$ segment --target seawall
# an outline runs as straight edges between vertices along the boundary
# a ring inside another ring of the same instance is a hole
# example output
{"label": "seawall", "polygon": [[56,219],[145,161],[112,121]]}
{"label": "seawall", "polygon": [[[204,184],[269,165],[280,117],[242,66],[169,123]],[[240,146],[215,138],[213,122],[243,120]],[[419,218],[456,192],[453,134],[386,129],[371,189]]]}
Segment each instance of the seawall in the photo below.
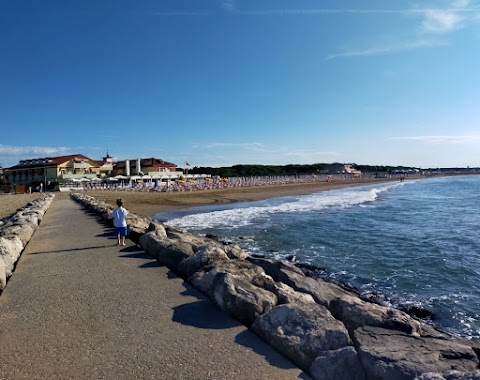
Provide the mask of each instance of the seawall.
{"label": "seawall", "polygon": [[35,200],[30,202],[24,207],[19,209],[12,215],[6,218],[2,219],[2,223],[0,226],[0,292],[4,289],[7,284],[7,280],[12,276],[16,263],[20,257],[24,249],[33,235],[54,198],[53,194],[46,194]]}

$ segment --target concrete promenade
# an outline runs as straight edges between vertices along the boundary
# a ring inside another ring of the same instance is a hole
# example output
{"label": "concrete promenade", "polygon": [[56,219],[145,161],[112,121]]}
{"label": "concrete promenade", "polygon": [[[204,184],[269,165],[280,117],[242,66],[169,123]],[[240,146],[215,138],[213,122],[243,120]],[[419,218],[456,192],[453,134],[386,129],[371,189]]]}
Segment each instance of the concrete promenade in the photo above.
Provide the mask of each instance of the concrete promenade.
{"label": "concrete promenade", "polygon": [[14,273],[0,297],[0,380],[37,379],[173,379],[197,380],[216,379],[252,380],[261,379],[309,379],[298,368],[245,328],[216,307],[205,297],[158,263],[129,241],[125,247],[115,246],[116,240],[111,229],[69,199],[55,199],[25,250]]}

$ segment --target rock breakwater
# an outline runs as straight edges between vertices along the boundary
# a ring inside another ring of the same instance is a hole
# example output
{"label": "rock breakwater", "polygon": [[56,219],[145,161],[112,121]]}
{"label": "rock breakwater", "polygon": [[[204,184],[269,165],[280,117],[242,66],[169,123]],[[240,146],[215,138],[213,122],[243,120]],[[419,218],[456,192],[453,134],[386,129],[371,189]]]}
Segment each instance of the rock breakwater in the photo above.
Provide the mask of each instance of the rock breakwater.
{"label": "rock breakwater", "polygon": [[0,292],[4,289],[7,283],[7,279],[12,275],[15,265],[39,224],[55,196],[51,194],[46,194],[38,199],[28,203],[25,207],[19,209],[12,215],[6,218],[3,218],[0,224]]}
{"label": "rock breakwater", "polygon": [[[449,335],[399,310],[362,299],[354,292],[339,285],[326,282],[321,279],[307,276],[300,268],[289,262],[277,261],[250,256],[237,245],[226,244],[217,240],[187,233],[136,214],[130,214],[127,219],[130,239],[140,246],[160,263],[204,293],[217,305],[245,325],[315,379],[336,380],[348,379],[368,380],[389,379],[480,379],[479,362],[480,348],[473,342]],[[71,194],[74,199],[109,223],[109,214],[114,207],[84,194]]]}

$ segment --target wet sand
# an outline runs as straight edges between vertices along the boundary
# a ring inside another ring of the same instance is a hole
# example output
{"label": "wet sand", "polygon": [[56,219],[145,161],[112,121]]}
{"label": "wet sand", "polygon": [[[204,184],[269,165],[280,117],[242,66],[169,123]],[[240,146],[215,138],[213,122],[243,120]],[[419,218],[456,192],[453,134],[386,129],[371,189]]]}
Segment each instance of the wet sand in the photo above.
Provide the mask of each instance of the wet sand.
{"label": "wet sand", "polygon": [[[192,207],[239,202],[254,201],[287,196],[304,195],[332,189],[393,181],[398,181],[398,179],[359,179],[353,180],[297,184],[270,185],[247,187],[180,192],[159,192],[123,191],[106,190],[85,192],[87,194],[114,206],[117,198],[123,198],[124,206],[131,212],[141,215],[151,217],[160,212],[183,209]],[[57,199],[61,199],[69,195],[69,193],[55,193]]]}

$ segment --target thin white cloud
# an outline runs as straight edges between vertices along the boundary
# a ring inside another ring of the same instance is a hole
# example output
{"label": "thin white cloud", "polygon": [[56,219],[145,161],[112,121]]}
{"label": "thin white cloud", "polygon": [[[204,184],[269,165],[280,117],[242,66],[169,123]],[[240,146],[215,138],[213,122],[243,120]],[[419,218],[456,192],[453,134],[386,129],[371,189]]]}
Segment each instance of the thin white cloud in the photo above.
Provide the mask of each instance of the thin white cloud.
{"label": "thin white cloud", "polygon": [[480,135],[432,135],[428,136],[418,136],[398,137],[394,137],[390,140],[401,140],[416,141],[431,144],[446,144],[453,143],[457,144],[462,143],[469,143],[476,142],[480,141]]}
{"label": "thin white cloud", "polygon": [[[433,35],[444,35],[455,31],[465,26],[468,22],[472,22],[480,14],[480,9],[475,7],[470,7],[470,0],[453,0],[449,8],[415,8],[399,10],[371,10],[360,12],[357,10],[349,10],[346,12],[369,13],[397,13],[407,15],[420,16],[420,27],[423,33],[419,36],[415,36],[412,41],[405,43],[397,43],[386,45],[374,46],[362,49],[353,49],[328,55],[325,60],[340,58],[346,58],[390,54],[425,48],[434,48],[449,45],[444,41],[440,40]],[[425,34],[430,35],[430,37],[426,39]]]}
{"label": "thin white cloud", "polygon": [[326,57],[326,60],[330,60],[340,58],[360,57],[365,56],[381,55],[397,53],[418,49],[425,48],[431,48],[440,47],[448,45],[445,41],[439,41],[423,39],[421,40],[413,41],[404,43],[394,44],[382,46],[372,47],[364,49],[354,50],[349,50],[337,53],[331,54]]}
{"label": "thin white cloud", "polygon": [[270,16],[274,15],[281,16],[289,16],[330,15],[334,14],[339,15],[373,15],[377,14],[382,15],[422,15],[426,12],[432,12],[442,10],[446,12],[475,13],[479,11],[479,8],[472,7],[468,7],[469,2],[465,0],[461,1],[461,0],[456,1],[452,7],[447,9],[433,8],[420,8],[398,9],[361,9],[357,8],[343,9],[334,8],[334,9],[323,8],[311,9],[276,9],[254,10],[239,10],[233,5],[233,1],[226,0],[222,2],[222,8],[236,13],[240,15],[253,16]]}
{"label": "thin white cloud", "polygon": [[65,147],[56,147],[34,146],[21,146],[1,145],[0,143],[0,155],[5,156],[25,156],[32,155],[45,156],[57,154],[64,154],[72,149]]}
{"label": "thin white cloud", "polygon": [[425,32],[432,33],[446,33],[451,32],[460,28],[463,24],[465,17],[459,14],[457,10],[426,10],[424,13],[424,19],[422,22],[422,27]]}
{"label": "thin white cloud", "polygon": [[220,0],[220,4],[221,8],[227,11],[229,11],[231,12],[236,10],[235,0]]}

